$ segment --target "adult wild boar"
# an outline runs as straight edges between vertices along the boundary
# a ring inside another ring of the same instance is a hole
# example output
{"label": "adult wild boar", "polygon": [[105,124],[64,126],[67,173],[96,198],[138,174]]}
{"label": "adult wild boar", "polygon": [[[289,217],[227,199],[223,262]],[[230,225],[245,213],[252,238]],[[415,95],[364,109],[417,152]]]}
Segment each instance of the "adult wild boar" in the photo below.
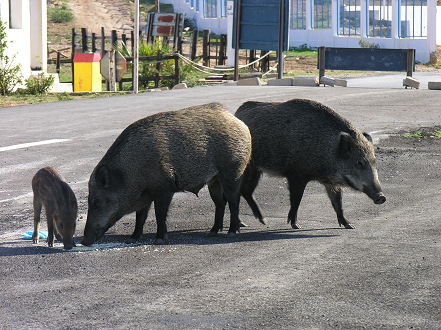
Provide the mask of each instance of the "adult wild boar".
{"label": "adult wild boar", "polygon": [[216,233],[223,228],[223,214],[228,201],[231,216],[229,234],[238,232],[239,222],[240,181],[251,155],[251,138],[248,128],[222,105],[217,102],[174,111],[159,113],[134,122],[122,132],[92,172],[89,182],[88,213],[82,245],[90,245],[102,236],[118,220],[125,214],[136,212],[136,226],[131,238],[135,240],[140,239],[150,206],[154,202],[157,225],[156,243],[164,243],[167,239],[166,217],[174,192],[190,191],[196,194],[207,182],[211,197],[216,205],[215,223],[210,232]]}
{"label": "adult wild boar", "polygon": [[342,187],[347,186],[365,193],[377,204],[382,204],[386,200],[381,188],[375,164],[375,156],[371,137],[366,133],[362,133],[358,130],[348,121],[328,107],[315,101],[303,99],[293,99],[282,103],[274,102],[247,102],[241,105],[235,115],[249,126],[252,138],[252,158],[244,174],[241,190],[242,195],[250,206],[256,218],[264,224],[263,217],[252,195],[263,171],[287,178],[290,195],[290,210],[288,216],[288,220],[293,228],[298,229],[297,220],[298,208],[306,186],[308,182],[314,180],[322,183],[325,187],[337,216],[339,225],[349,229],[354,227],[344,218],[342,206]]}
{"label": "adult wild boar", "polygon": [[78,208],[76,198],[74,193],[61,174],[55,168],[47,167],[39,170],[32,179],[34,218],[34,230],[32,238],[34,243],[39,243],[40,216],[43,205],[46,213],[48,232],[47,242],[49,247],[52,247],[54,242],[54,235],[59,239],[63,241],[64,249],[71,249],[75,245],[73,239],[76,227],[76,221]]}

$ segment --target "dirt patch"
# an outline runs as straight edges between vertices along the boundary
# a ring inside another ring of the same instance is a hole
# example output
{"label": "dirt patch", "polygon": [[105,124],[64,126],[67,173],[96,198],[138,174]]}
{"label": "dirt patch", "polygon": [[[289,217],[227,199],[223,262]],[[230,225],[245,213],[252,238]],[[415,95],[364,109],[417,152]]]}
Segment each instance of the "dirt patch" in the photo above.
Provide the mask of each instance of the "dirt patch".
{"label": "dirt patch", "polygon": [[75,18],[73,27],[78,28],[86,27],[89,31],[97,33],[100,31],[101,27],[103,27],[107,30],[115,29],[124,33],[133,29],[133,4],[126,0],[97,0],[93,1],[87,0],[70,0],[69,5],[73,12]]}

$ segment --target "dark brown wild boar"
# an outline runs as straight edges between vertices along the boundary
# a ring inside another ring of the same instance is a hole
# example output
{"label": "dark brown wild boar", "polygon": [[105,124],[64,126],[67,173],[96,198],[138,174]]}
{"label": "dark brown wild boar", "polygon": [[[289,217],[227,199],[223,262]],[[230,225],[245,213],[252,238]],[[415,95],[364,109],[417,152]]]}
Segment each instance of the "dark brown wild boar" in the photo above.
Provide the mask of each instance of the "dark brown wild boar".
{"label": "dark brown wild boar", "polygon": [[48,232],[47,242],[49,247],[52,247],[54,242],[54,234],[58,238],[63,241],[64,249],[71,249],[75,246],[73,238],[75,233],[77,213],[78,209],[76,197],[72,190],[60,173],[55,168],[47,167],[39,170],[32,179],[34,218],[34,222],[33,243],[39,243],[40,217],[42,206],[44,206],[46,213]]}
{"label": "dark brown wild boar", "polygon": [[349,229],[354,227],[343,217],[342,200],[342,187],[347,186],[365,193],[377,204],[383,204],[386,199],[382,192],[375,165],[375,156],[371,137],[366,133],[361,133],[348,121],[328,107],[315,101],[302,99],[294,99],[283,103],[271,102],[247,102],[241,105],[235,115],[249,126],[252,137],[252,158],[244,174],[241,190],[241,194],[246,200],[256,217],[264,224],[263,217],[252,195],[263,171],[287,178],[290,195],[290,201],[291,207],[288,216],[288,220],[293,228],[298,229],[297,220],[297,212],[305,188],[308,182],[314,180],[322,183],[325,187],[337,216],[339,225]]}
{"label": "dark brown wild boar", "polygon": [[150,206],[154,202],[157,225],[156,244],[167,242],[166,216],[174,193],[188,191],[196,194],[207,182],[211,197],[216,205],[215,223],[210,232],[216,233],[223,228],[223,218],[226,202],[228,202],[231,215],[229,235],[238,232],[239,222],[240,181],[251,155],[251,137],[247,126],[235,117],[219,102],[174,111],[159,113],[134,122],[122,132],[92,172],[89,182],[88,215],[82,244],[91,245],[97,240],[118,220],[125,214],[136,212],[136,224],[131,239],[136,240],[140,239]]}

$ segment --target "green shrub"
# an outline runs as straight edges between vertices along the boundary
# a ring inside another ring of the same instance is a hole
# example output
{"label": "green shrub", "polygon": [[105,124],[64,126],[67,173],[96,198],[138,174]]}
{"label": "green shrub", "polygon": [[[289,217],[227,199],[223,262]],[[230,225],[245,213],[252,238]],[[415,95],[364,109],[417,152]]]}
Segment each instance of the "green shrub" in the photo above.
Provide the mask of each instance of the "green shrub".
{"label": "green shrub", "polygon": [[[159,72],[156,66],[158,61],[146,61],[140,62],[139,69],[139,74],[140,78],[153,78],[158,72],[162,76],[173,76],[175,72],[175,68],[174,60],[162,60]],[[154,43],[148,43],[143,40],[139,40],[139,56],[154,56],[160,53],[163,55],[170,55],[174,53],[172,47],[166,43],[162,43],[158,38]],[[198,84],[198,81],[202,74],[191,66],[186,64],[179,60],[180,77],[180,81],[187,83],[187,86],[192,87]],[[130,50],[123,44],[120,46],[115,48],[120,51],[123,56],[131,56]],[[175,83],[173,80],[161,80],[159,83],[159,87],[173,87]],[[154,82],[150,81],[149,83],[140,81],[140,87],[147,88]],[[131,65],[128,65],[129,70]]]}
{"label": "green shrub", "polygon": [[65,5],[64,5],[60,8],[48,8],[48,13],[49,21],[52,23],[68,23],[74,20],[74,16],[70,8],[69,8]]}
{"label": "green shrub", "polygon": [[46,75],[43,73],[39,73],[39,74],[35,76],[31,76],[30,78],[25,80],[26,88],[26,93],[34,95],[45,94],[46,94],[54,82],[54,77],[51,75]]}
{"label": "green shrub", "polygon": [[21,69],[21,65],[14,65],[13,61],[15,57],[10,58],[6,53],[7,44],[6,33],[6,27],[4,23],[0,20],[0,95],[5,95],[10,93],[22,82]]}
{"label": "green shrub", "polygon": [[368,40],[361,39],[360,41],[359,39],[359,44],[360,48],[380,48],[380,45],[372,42],[366,41]]}

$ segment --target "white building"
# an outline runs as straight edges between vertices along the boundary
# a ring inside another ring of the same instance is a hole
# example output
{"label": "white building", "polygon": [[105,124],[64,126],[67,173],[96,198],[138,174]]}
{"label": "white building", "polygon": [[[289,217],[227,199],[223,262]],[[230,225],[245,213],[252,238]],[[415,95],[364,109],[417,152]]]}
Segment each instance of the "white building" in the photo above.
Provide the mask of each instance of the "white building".
{"label": "white building", "polygon": [[[289,44],[291,47],[305,44],[314,47],[324,46],[331,47],[343,47],[354,48],[359,47],[360,40],[386,48],[416,49],[416,60],[423,63],[429,62],[431,53],[436,52],[436,45],[441,43],[441,7],[436,7],[436,0],[290,0]],[[182,12],[189,18],[194,19],[199,29],[209,29],[214,33],[231,33],[232,17],[229,12],[233,5],[233,0],[160,0],[161,3],[173,4],[176,12]],[[228,41],[233,40],[229,34]]]}
{"label": "white building", "polygon": [[38,70],[47,71],[47,5],[46,0],[0,0],[0,19],[6,26],[6,30],[8,42],[7,53],[11,59],[15,55],[15,63],[21,65],[22,74],[24,78],[28,78],[31,74],[31,70]]}

